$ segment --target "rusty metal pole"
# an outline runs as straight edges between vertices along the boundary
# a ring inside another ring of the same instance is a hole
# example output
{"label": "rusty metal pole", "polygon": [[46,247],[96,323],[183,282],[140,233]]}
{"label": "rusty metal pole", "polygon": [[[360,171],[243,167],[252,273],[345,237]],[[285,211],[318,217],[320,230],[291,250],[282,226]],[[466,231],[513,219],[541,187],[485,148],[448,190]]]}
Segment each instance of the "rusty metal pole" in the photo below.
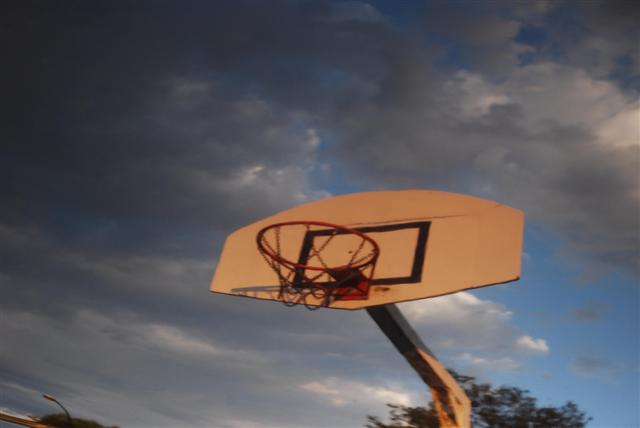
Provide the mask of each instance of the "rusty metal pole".
{"label": "rusty metal pole", "polygon": [[446,369],[426,346],[394,303],[367,308],[367,311],[379,327],[429,387],[439,419],[441,427],[454,428],[471,428],[471,403],[464,391]]}

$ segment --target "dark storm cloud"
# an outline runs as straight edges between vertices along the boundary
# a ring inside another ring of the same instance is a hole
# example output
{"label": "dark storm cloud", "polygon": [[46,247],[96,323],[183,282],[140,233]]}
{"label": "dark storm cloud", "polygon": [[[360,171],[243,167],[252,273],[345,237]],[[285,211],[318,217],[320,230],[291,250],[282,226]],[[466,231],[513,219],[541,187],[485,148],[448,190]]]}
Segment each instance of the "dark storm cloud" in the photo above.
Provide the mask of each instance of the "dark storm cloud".
{"label": "dark storm cloud", "polygon": [[431,32],[438,38],[450,42],[449,48],[442,51],[440,60],[443,64],[476,69],[489,73],[492,78],[502,78],[519,65],[536,61],[551,61],[583,68],[597,78],[611,79],[627,89],[638,91],[640,50],[637,42],[640,37],[640,31],[636,24],[640,17],[640,7],[634,2],[623,0],[606,1],[597,0],[579,3],[568,1],[506,2],[474,2],[461,9],[458,4],[447,2],[428,2],[425,12],[426,31]]}
{"label": "dark storm cloud", "polygon": [[640,52],[638,45],[640,33],[637,23],[640,18],[640,8],[637,3],[623,0],[593,1],[581,3],[578,8],[574,8],[574,3],[568,1],[556,2],[544,18],[546,41],[540,52],[543,56],[550,57],[557,61],[582,67],[597,78],[610,78],[629,90],[637,91],[640,77],[639,70]]}
{"label": "dark storm cloud", "polygon": [[576,309],[571,312],[571,318],[578,321],[595,321],[601,319],[603,315],[609,308],[606,304],[594,302],[589,304],[582,307]]}
{"label": "dark storm cloud", "polygon": [[[344,112],[345,121],[336,123],[344,138],[344,143],[338,147],[341,159],[349,161],[361,177],[366,176],[383,187],[392,187],[430,182],[446,188],[469,189],[469,182],[480,196],[491,196],[524,209],[532,220],[541,220],[565,235],[573,250],[582,254],[595,252],[602,262],[632,269],[637,268],[638,228],[638,171],[640,167],[638,146],[607,147],[597,143],[590,131],[580,126],[568,126],[550,121],[531,129],[524,123],[519,104],[495,106],[480,116],[462,119],[451,113],[457,106],[447,105],[445,93],[433,93],[430,88],[419,101],[404,98],[398,103],[384,103],[363,107],[357,106]],[[430,82],[417,81],[415,86],[431,88]],[[483,191],[482,182],[489,190]]]}
{"label": "dark storm cloud", "polygon": [[[308,170],[314,166],[318,139],[312,128],[328,125],[325,113],[336,97],[356,103],[384,73],[385,63],[391,59],[392,65],[418,50],[400,34],[377,20],[367,6],[355,2],[348,8],[305,2],[265,4],[236,2],[183,8],[167,2],[121,6],[81,2],[62,4],[21,3],[6,19],[4,30],[12,62],[1,70],[7,95],[1,109],[7,125],[2,130],[3,147],[2,170],[7,185],[2,212],[4,290],[11,296],[2,306],[43,308],[62,317],[75,306],[136,308],[150,316],[167,316],[161,302],[171,300],[175,313],[197,299],[177,300],[185,284],[207,284],[223,237],[229,230],[288,206],[323,195],[314,191],[308,182]],[[175,272],[166,272],[166,266],[177,265]]]}
{"label": "dark storm cloud", "polygon": [[[20,3],[4,18],[3,33],[11,63],[1,69],[6,97],[1,109],[6,124],[0,132],[3,143],[2,172],[6,184],[0,216],[3,226],[3,289],[11,296],[2,306],[42,307],[61,316],[78,303],[106,309],[124,299],[126,307],[142,306],[153,312],[185,283],[206,284],[213,270],[213,260],[224,235],[232,229],[283,208],[325,194],[313,190],[306,176],[315,163],[318,140],[314,130],[337,91],[344,98],[360,94],[379,73],[386,55],[402,45],[402,37],[375,18],[370,8],[355,2],[348,8],[310,2],[282,2],[275,5],[233,2],[179,7],[172,3],[119,5],[103,3],[35,3]],[[173,274],[163,269],[172,264],[178,264]]]}
{"label": "dark storm cloud", "polygon": [[[344,102],[353,94],[409,113],[416,107],[431,107],[429,97],[437,98],[438,92],[429,89],[444,81],[434,73],[415,42],[374,21],[337,19],[327,6],[283,3],[274,8],[220,6],[211,14],[164,5],[153,12],[139,5],[125,11],[91,5],[35,7],[29,11],[14,12],[6,33],[20,41],[12,45],[15,67],[3,68],[15,105],[4,107],[11,126],[4,130],[9,154],[5,171],[11,178],[14,218],[5,213],[8,223],[24,221],[32,216],[53,217],[70,215],[58,224],[75,230],[94,229],[114,218],[133,217],[128,235],[154,221],[159,210],[167,224],[179,227],[194,223],[214,226],[210,215],[228,207],[205,200],[199,207],[198,175],[188,172],[204,170],[215,179],[228,178],[241,167],[264,163],[272,168],[303,161],[308,151],[298,149],[297,128],[289,129],[292,120],[312,121],[314,103],[321,113],[334,96]],[[275,130],[278,138],[270,141],[261,135]],[[335,85],[335,93],[325,90],[322,84]],[[388,129],[387,134],[401,133],[400,127]],[[169,30],[188,26],[189,31],[173,32]],[[227,31],[242,24],[244,31]],[[321,31],[330,28],[339,30],[328,34]],[[309,90],[300,95],[297,86]],[[215,217],[216,224],[225,218]]]}
{"label": "dark storm cloud", "polygon": [[[241,4],[236,2],[188,9],[165,3],[149,8],[139,4],[121,8],[105,4],[38,5],[12,13],[5,40],[16,40],[9,52],[14,61],[2,71],[11,104],[5,103],[2,111],[8,125],[3,131],[6,153],[3,165],[9,187],[10,209],[2,212],[6,222],[39,224],[68,238],[100,229],[115,239],[118,235],[140,235],[140,241],[152,238],[160,228],[184,229],[192,237],[195,227],[217,228],[241,225],[248,218],[243,209],[253,218],[283,206],[282,195],[272,204],[267,198],[249,208],[228,201],[229,186],[208,187],[206,181],[221,182],[259,165],[271,169],[305,165],[310,155],[300,140],[307,138],[305,129],[324,107],[334,85],[341,83],[343,70],[372,68],[365,61],[379,61],[366,53],[387,40],[376,35],[378,24],[333,20],[329,6],[284,2],[277,5]],[[354,58],[349,52],[359,45],[368,47]],[[330,76],[335,64],[337,78]]]}
{"label": "dark storm cloud", "polygon": [[[178,343],[192,331],[207,332],[199,343],[206,348],[212,334],[224,349],[232,348],[241,333],[244,341],[259,347],[261,334],[246,316],[248,303],[208,298],[207,287],[224,233],[238,226],[285,207],[317,196],[307,183],[306,171],[314,165],[316,137],[310,129],[308,112],[297,108],[293,91],[291,104],[267,97],[269,91],[295,82],[298,66],[284,52],[304,49],[292,34],[304,31],[304,7],[240,5],[236,2],[189,10],[170,4],[116,6],[81,3],[20,5],[4,18],[3,35],[12,62],[1,70],[4,88],[2,140],[3,202],[2,221],[2,366],[23,383],[35,376],[32,388],[59,394],[77,408],[103,415],[108,422],[116,415],[138,425],[212,424],[201,419],[212,389],[232,397],[234,404],[216,406],[217,414],[258,415],[274,383],[272,378],[248,379],[247,370],[230,368],[235,355],[220,354],[222,365],[200,360],[195,362],[169,349],[145,350],[148,346],[139,340],[155,333],[141,327],[160,319]],[[281,62],[270,62],[265,46],[282,44]],[[121,397],[139,396],[139,415],[129,415],[131,403]],[[230,330],[228,319],[248,319]],[[174,392],[158,393],[168,382],[175,385]],[[314,67],[313,53],[306,53],[309,71]],[[103,402],[97,408],[80,397]],[[228,398],[214,395],[213,399],[224,404]],[[252,317],[267,309],[257,306]],[[168,337],[155,335],[160,344]]]}
{"label": "dark storm cloud", "polygon": [[[342,385],[315,383],[337,373],[368,382],[367,373],[378,372],[381,379],[405,373],[404,361],[382,364],[368,355],[382,341],[362,332],[372,330],[362,314],[313,314],[300,310],[283,311],[275,304],[208,295],[206,291],[223,238],[230,230],[287,207],[326,195],[312,180],[322,162],[363,187],[438,187],[484,194],[473,182],[493,188],[488,194],[525,210],[564,233],[572,248],[583,248],[614,266],[632,266],[635,224],[637,149],[597,147],[592,130],[555,121],[531,128],[522,100],[496,103],[477,114],[466,115],[460,98],[465,79],[449,71],[470,63],[487,73],[516,68],[524,45],[514,41],[526,16],[540,17],[547,9],[461,20],[461,31],[449,32],[447,26],[424,28],[424,18],[417,19],[414,31],[400,31],[369,4],[357,2],[226,2],[178,4],[173,2],[22,2],[8,7],[0,28],[6,61],[0,69],[3,90],[0,165],[4,185],[0,218],[1,364],[7,380],[38,390],[55,390],[108,421],[114,414],[133,424],[174,425],[179,421],[205,425],[218,415],[246,415],[250,421],[217,421],[228,426],[245,426],[259,418],[294,425],[307,417],[343,425],[368,411],[362,402],[336,412],[331,402],[315,404],[313,392]],[[285,412],[274,404],[274,389],[292,400]],[[442,32],[450,41],[425,43],[427,32]],[[431,64],[444,52],[449,59],[445,72]],[[464,46],[458,64],[451,53],[452,43]],[[132,414],[131,396],[141,413]],[[255,361],[258,350],[268,361]]]}
{"label": "dark storm cloud", "polygon": [[595,377],[607,381],[614,381],[618,379],[622,371],[622,367],[615,363],[605,359],[588,355],[582,355],[574,358],[571,364],[571,368],[575,374],[585,377]]}
{"label": "dark storm cloud", "polygon": [[[53,9],[15,12],[29,19],[17,20],[7,29],[9,38],[22,41],[14,46],[15,66],[4,72],[16,105],[4,106],[10,126],[3,132],[10,149],[4,170],[9,177],[11,204],[3,214],[7,222],[35,224],[83,248],[143,251],[143,247],[187,252],[197,241],[201,252],[207,244],[200,231],[232,228],[300,200],[286,198],[304,189],[304,184],[287,192],[272,170],[285,169],[301,184],[304,174],[290,168],[306,166],[315,153],[304,143],[309,127],[335,136],[340,157],[350,170],[362,170],[374,180],[399,185],[449,182],[469,173],[477,159],[494,147],[507,147],[530,170],[538,167],[527,160],[533,140],[555,152],[562,139],[590,141],[589,132],[578,128],[562,131],[563,124],[552,124],[535,135],[518,124],[518,104],[496,107],[483,117],[461,121],[443,86],[453,83],[431,67],[432,53],[424,50],[417,35],[400,33],[371,15],[370,7],[334,8],[329,4],[283,2],[269,7],[254,3],[181,8],[168,3],[150,10],[141,4],[122,9],[107,5],[48,6]],[[491,17],[482,8],[457,19],[461,30],[449,35],[475,52],[481,47],[507,56],[510,70],[518,63],[517,35],[523,16],[513,12]],[[602,151],[587,149],[580,164],[567,157],[569,174],[545,185],[564,187],[558,193],[567,198],[580,198],[586,185],[601,195],[621,181],[628,189],[635,154],[605,156],[601,171],[619,170],[595,183],[585,183],[580,172],[602,157]],[[446,36],[452,27],[437,16],[452,12],[435,7],[430,30]],[[623,212],[624,197],[602,216]],[[490,70],[493,59],[479,55]],[[621,166],[616,158],[626,158],[630,164]],[[157,232],[172,229],[171,237]],[[631,222],[626,218],[621,226],[628,228]],[[256,182],[246,184],[252,173]]]}
{"label": "dark storm cloud", "polygon": [[[533,127],[524,123],[529,115],[516,100],[506,105],[504,100],[494,100],[494,105],[479,116],[461,117],[464,101],[446,85],[463,85],[462,80],[444,78],[421,60],[424,56],[409,55],[392,64],[404,66],[393,69],[368,101],[342,109],[336,120],[345,142],[338,147],[341,159],[348,159],[360,175],[364,174],[383,187],[417,185],[427,182],[434,186],[468,191],[469,187],[483,195],[479,185],[467,183],[483,182],[493,190],[484,196],[493,195],[522,208],[534,219],[541,219],[567,236],[572,244],[570,250],[583,254],[595,251],[601,262],[638,270],[638,172],[640,168],[637,131],[628,137],[633,144],[627,146],[599,144],[593,128],[583,123],[566,123],[552,116]],[[446,67],[469,66],[489,82],[508,82],[507,77],[522,71],[523,57],[552,59],[552,49],[572,55],[582,46],[567,39],[554,40],[541,39],[534,48],[526,37],[520,37],[522,31],[568,14],[568,4],[544,4],[536,10],[525,10],[505,4],[475,5],[461,12],[459,8],[436,3],[426,13],[427,31],[434,31],[452,42],[440,55]],[[637,31],[628,27],[630,20],[620,12],[627,8],[632,16],[638,7],[622,4],[590,3],[576,13],[586,24],[581,33],[585,38],[602,39],[615,46],[610,55],[611,61],[625,57],[634,62],[638,52],[632,48],[637,37],[616,41],[623,30]],[[577,59],[570,64],[585,68],[595,76],[601,76],[583,61]],[[522,80],[518,85],[554,85],[551,77],[546,81],[529,82]],[[616,82],[627,86],[634,75],[620,75]],[[556,102],[550,93],[546,103],[552,105]],[[613,63],[605,75],[615,74]],[[509,168],[518,170],[519,174],[509,174]]]}
{"label": "dark storm cloud", "polygon": [[529,50],[526,45],[519,43],[515,40],[521,28],[521,22],[508,16],[500,16],[485,10],[492,3],[478,4],[462,13],[459,8],[452,4],[440,3],[435,3],[435,7],[428,8],[426,13],[425,30],[430,34],[436,34],[440,37],[444,37],[451,45],[450,50],[445,50],[442,55],[445,63],[457,67],[461,64],[468,68],[480,69],[498,79],[503,77],[520,63],[519,56]]}

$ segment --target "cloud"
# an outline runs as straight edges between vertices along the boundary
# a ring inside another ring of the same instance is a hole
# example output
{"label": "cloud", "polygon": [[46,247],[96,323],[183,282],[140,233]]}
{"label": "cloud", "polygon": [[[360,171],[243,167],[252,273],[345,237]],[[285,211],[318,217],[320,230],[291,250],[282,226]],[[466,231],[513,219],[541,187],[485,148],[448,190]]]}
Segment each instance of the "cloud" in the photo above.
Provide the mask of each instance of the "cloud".
{"label": "cloud", "polygon": [[571,361],[570,368],[577,375],[583,377],[591,377],[596,378],[610,382],[616,381],[620,376],[623,368],[618,364],[609,360],[589,355],[582,355],[576,357]]}
{"label": "cloud", "polygon": [[381,85],[378,97],[386,102],[346,106],[336,124],[342,143],[336,153],[351,171],[359,171],[358,180],[366,179],[384,188],[430,185],[473,194],[506,203],[524,210],[531,221],[540,223],[565,238],[563,254],[590,258],[592,269],[623,267],[628,272],[637,273],[638,223],[640,200],[637,172],[640,168],[640,137],[630,118],[640,111],[637,101],[629,99],[612,83],[592,78],[581,69],[550,63],[538,63],[519,67],[500,82],[495,82],[477,73],[462,71],[448,78],[435,76],[419,62],[414,62],[389,79],[409,80],[408,86],[415,88],[410,96],[402,93],[400,88],[390,84]]}
{"label": "cloud", "polygon": [[582,307],[575,309],[571,311],[571,318],[578,321],[593,321],[601,319],[604,313],[609,309],[607,304],[600,303],[596,302],[592,302]]}
{"label": "cloud", "polygon": [[240,419],[230,419],[223,422],[221,426],[225,427],[234,428],[261,428],[274,427],[268,424],[266,425],[260,422],[254,420]]}
{"label": "cloud", "polygon": [[398,387],[391,388],[369,385],[365,383],[349,381],[333,377],[329,378],[305,383],[299,386],[301,389],[318,395],[328,400],[335,406],[340,407],[356,403],[370,403],[373,401],[380,404],[393,403],[409,406],[415,401],[410,393]]}
{"label": "cloud", "polygon": [[3,274],[0,278],[0,288],[7,297],[0,303],[4,311],[21,311],[45,314],[66,319],[88,305],[98,310],[143,312],[147,314],[156,313],[156,305],[163,305],[170,300],[172,308],[191,307],[192,311],[203,302],[193,294],[202,288],[198,284],[208,284],[214,267],[212,260],[202,257],[173,257],[169,255],[148,255],[132,254],[125,251],[121,254],[107,254],[66,248],[36,229],[14,228],[0,229],[0,236],[5,238],[2,250],[4,265]]}
{"label": "cloud", "polygon": [[[523,25],[516,16],[512,17],[495,13],[490,4],[480,5],[471,9],[462,8],[454,4],[447,5],[441,3],[427,6],[425,13],[425,32],[437,34],[439,38],[444,38],[448,43],[444,49],[448,48],[455,53],[446,50],[441,56],[450,61],[448,55],[461,56],[470,67],[481,70],[497,79],[504,77],[520,64],[520,56],[533,49],[529,46],[517,41],[516,38]],[[521,10],[519,12],[531,15],[530,11]]]}
{"label": "cloud", "polygon": [[467,291],[437,298],[404,303],[400,304],[401,309],[412,323],[428,332],[427,337],[434,341],[438,347],[455,348],[507,349],[512,347],[515,342],[515,334],[511,326],[512,312],[506,309],[503,305],[487,300],[482,300]]}
{"label": "cloud", "polygon": [[[6,56],[15,59],[0,69],[7,102],[0,107],[6,126],[1,127],[3,186],[0,215],[1,373],[14,403],[44,412],[50,408],[32,404],[39,391],[52,392],[90,417],[130,426],[192,426],[269,424],[288,427],[319,420],[325,425],[349,426],[385,401],[411,402],[413,373],[363,314],[281,311],[278,305],[209,295],[207,289],[224,236],[231,230],[288,207],[350,189],[429,187],[475,194],[525,209],[529,220],[557,232],[567,253],[592,256],[594,266],[633,269],[637,262],[638,167],[637,100],[620,89],[634,80],[613,74],[634,69],[634,9],[628,14],[607,3],[581,6],[576,25],[586,30],[576,40],[558,26],[538,45],[520,37],[527,27],[541,25],[567,11],[568,3],[542,2],[495,7],[477,4],[458,19],[450,9],[418,21],[397,25],[404,18],[384,14],[367,2],[294,2],[260,3],[239,1],[186,8],[168,2],[150,10],[142,5],[97,7],[89,3],[63,8],[50,4],[16,6],[8,16]],[[401,306],[444,360],[480,370],[525,370],[526,358],[548,354],[547,340],[515,327],[512,311],[504,305],[465,293]],[[607,362],[577,358],[572,366],[577,374],[607,373]],[[578,319],[596,316],[598,309],[586,307],[573,313]]]}
{"label": "cloud", "polygon": [[101,420],[137,426],[174,426],[179,423],[195,426],[209,425],[215,421],[214,413],[240,414],[241,406],[205,406],[212,396],[222,392],[231,398],[238,394],[251,395],[251,383],[259,395],[265,393],[265,383],[273,387],[268,374],[269,360],[264,356],[202,336],[200,332],[189,331],[176,325],[148,324],[133,314],[106,315],[87,310],[80,310],[69,321],[61,321],[37,314],[6,313],[0,328],[3,377],[20,379],[14,382],[28,401],[38,401],[40,395],[37,391],[52,393],[77,414],[100,416]]}
{"label": "cloud", "polygon": [[331,5],[330,20],[328,21],[333,22],[356,21],[373,23],[378,22],[382,22],[386,19],[375,7],[364,1],[347,0],[337,3]]}
{"label": "cloud", "polygon": [[23,413],[18,413],[10,409],[4,408],[5,407],[0,407],[0,413],[7,414],[11,416],[12,416],[25,419],[29,419],[34,420],[34,417],[29,415],[21,414]]}
{"label": "cloud", "polygon": [[461,363],[465,365],[470,369],[476,371],[485,371],[489,370],[493,371],[504,372],[516,371],[522,369],[522,363],[510,357],[492,358],[481,357],[470,353],[462,353],[458,358]]}
{"label": "cloud", "polygon": [[[483,70],[487,76],[502,77],[526,63],[550,61],[583,69],[596,79],[609,78],[630,89],[637,84],[639,54],[633,41],[638,39],[639,31],[634,24],[640,15],[640,9],[634,4],[623,1],[596,1],[577,4],[569,2],[548,1],[475,4],[473,8],[460,8],[458,4],[444,5],[439,2],[425,9],[427,27],[440,36],[446,35],[456,43],[443,47],[447,59],[448,55],[476,69]],[[461,31],[454,32],[455,23],[468,22]],[[535,33],[538,37],[531,37],[530,33]]]}
{"label": "cloud", "polygon": [[511,371],[523,368],[527,358],[534,356],[543,356],[549,353],[550,349],[545,339],[540,338],[536,339],[518,329],[513,323],[513,313],[497,302],[480,299],[467,291],[436,298],[399,304],[401,310],[423,336],[428,339],[429,345],[435,353],[445,361],[454,361],[465,366],[465,370],[478,370]]}
{"label": "cloud", "polygon": [[[623,86],[633,86],[638,80],[638,62],[640,58],[635,41],[640,35],[638,28],[634,23],[640,18],[640,9],[636,4],[623,1],[598,1],[585,3],[580,8],[574,9],[566,2],[549,14],[549,20],[556,20],[568,16],[572,17],[561,26],[549,25],[549,45],[543,47],[542,52],[559,62],[565,61],[584,69],[597,78],[613,78]],[[563,56],[557,55],[559,51],[565,52]]]}
{"label": "cloud", "polygon": [[547,354],[549,351],[549,347],[544,339],[535,339],[527,335],[519,336],[516,342],[517,346],[525,351],[529,351],[537,353]]}
{"label": "cloud", "polygon": [[147,340],[151,342],[154,346],[160,348],[164,351],[174,352],[191,356],[199,356],[212,358],[221,357],[251,359],[251,354],[245,351],[232,350],[219,347],[208,342],[194,337],[187,332],[176,327],[164,325],[145,325],[141,329]]}
{"label": "cloud", "polygon": [[[64,129],[52,129],[46,143],[39,147],[40,139],[25,133],[17,141],[9,137],[16,160],[6,171],[11,178],[12,210],[4,210],[0,219],[5,226],[14,228],[38,226],[40,234],[50,236],[58,245],[102,253],[110,251],[116,254],[125,251],[149,254],[202,253],[210,244],[214,233],[226,232],[263,216],[293,205],[323,197],[329,193],[311,186],[309,175],[314,169],[321,140],[316,129],[311,126],[306,112],[283,108],[272,101],[255,94],[237,94],[224,79],[175,76],[170,77],[154,76],[153,89],[143,86],[127,93],[132,99],[117,112],[106,112],[107,104],[96,106],[95,116],[83,122],[74,106],[58,106],[70,121]],[[34,151],[22,151],[23,144],[29,144]],[[61,214],[56,216],[44,215],[52,209]]]}

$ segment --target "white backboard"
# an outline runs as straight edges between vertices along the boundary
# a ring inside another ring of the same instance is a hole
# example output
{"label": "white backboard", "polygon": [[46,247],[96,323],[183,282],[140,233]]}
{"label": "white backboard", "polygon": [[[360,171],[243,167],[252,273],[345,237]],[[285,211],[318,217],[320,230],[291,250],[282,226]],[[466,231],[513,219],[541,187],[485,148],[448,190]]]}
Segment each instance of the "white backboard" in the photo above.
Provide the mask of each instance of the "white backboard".
{"label": "white backboard", "polygon": [[[463,290],[514,281],[519,279],[524,218],[522,212],[496,202],[452,193],[423,190],[407,190],[358,193],[327,198],[292,208],[269,217],[235,231],[226,240],[210,288],[212,292],[269,300],[279,300],[279,278],[256,247],[256,236],[260,230],[271,224],[290,221],[317,221],[338,224],[363,232],[378,243],[380,250],[367,298],[359,300],[336,300],[328,305],[333,308],[353,309],[438,296]],[[282,251],[294,255],[296,260],[305,260],[305,243],[323,239],[325,232],[299,230],[281,235]],[[350,245],[348,236],[340,236],[331,251]],[[330,261],[333,254],[327,253],[326,258]]]}

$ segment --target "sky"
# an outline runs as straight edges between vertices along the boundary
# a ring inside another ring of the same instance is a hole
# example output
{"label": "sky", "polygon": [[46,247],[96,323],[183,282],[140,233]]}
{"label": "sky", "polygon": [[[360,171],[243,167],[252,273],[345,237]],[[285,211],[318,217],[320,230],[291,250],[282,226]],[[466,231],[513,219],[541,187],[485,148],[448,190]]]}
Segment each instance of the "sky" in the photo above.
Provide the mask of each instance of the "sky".
{"label": "sky", "polygon": [[0,23],[2,53],[0,240],[0,408],[23,414],[42,414],[59,410],[40,395],[51,393],[75,415],[127,427],[361,427],[369,415],[386,416],[386,403],[425,405],[429,399],[427,388],[363,311],[309,310],[209,293],[208,289],[225,237],[233,230],[298,204],[345,193],[394,189],[434,189],[472,195],[510,205],[527,213],[520,282],[398,305],[427,344],[445,365],[484,382],[528,389],[541,405],[559,406],[571,399],[593,419],[589,427],[640,427],[640,280],[640,140],[639,3],[626,1],[442,2],[236,0],[208,2],[133,1],[5,1]]}

